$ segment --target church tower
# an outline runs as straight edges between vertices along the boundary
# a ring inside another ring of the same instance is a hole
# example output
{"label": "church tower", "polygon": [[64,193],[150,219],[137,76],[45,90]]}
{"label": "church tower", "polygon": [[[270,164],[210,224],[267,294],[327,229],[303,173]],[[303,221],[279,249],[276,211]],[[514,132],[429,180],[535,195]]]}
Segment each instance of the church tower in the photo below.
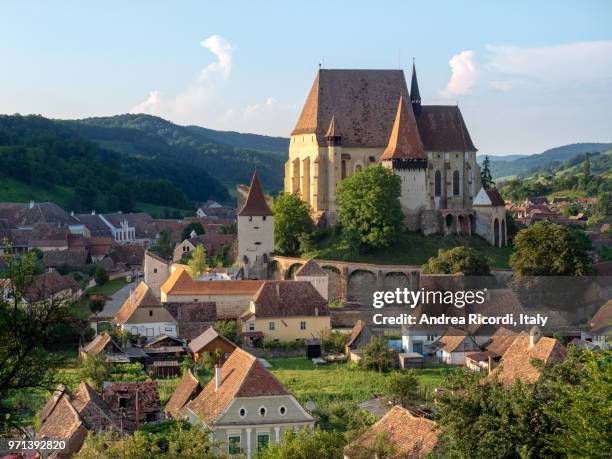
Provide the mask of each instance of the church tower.
{"label": "church tower", "polygon": [[247,197],[243,206],[238,213],[237,221],[238,243],[238,261],[243,267],[245,278],[266,278],[270,257],[274,250],[274,217],[272,211],[266,202],[259,178],[256,171],[253,176]]}
{"label": "church tower", "polygon": [[417,78],[415,64],[413,60],[412,78],[411,83],[410,96],[413,112],[416,117],[420,116],[422,112],[421,102],[421,98],[419,90]]}
{"label": "church tower", "polygon": [[391,135],[387,146],[381,157],[383,166],[392,170],[401,180],[401,196],[400,201],[404,212],[408,215],[425,207],[427,199],[427,156],[424,150],[415,119],[410,106],[405,101],[404,97],[400,96],[398,107]]}

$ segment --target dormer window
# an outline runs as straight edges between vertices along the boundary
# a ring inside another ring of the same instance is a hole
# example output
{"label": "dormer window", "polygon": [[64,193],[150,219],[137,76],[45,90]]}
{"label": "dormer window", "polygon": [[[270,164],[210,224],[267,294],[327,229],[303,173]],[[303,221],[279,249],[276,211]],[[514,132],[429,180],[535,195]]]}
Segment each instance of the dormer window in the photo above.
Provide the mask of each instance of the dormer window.
{"label": "dormer window", "polygon": [[264,417],[267,413],[267,409],[263,406],[262,405],[259,409],[259,412],[260,416]]}

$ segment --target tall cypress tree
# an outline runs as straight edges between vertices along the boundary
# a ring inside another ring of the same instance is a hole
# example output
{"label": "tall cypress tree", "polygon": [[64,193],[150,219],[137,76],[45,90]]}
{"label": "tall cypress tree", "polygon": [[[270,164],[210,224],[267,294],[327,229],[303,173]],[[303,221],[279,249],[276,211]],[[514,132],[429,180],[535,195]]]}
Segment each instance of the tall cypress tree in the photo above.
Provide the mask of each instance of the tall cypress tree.
{"label": "tall cypress tree", "polygon": [[481,184],[483,188],[487,190],[491,188],[495,184],[493,181],[490,169],[490,161],[488,156],[485,157],[481,171]]}

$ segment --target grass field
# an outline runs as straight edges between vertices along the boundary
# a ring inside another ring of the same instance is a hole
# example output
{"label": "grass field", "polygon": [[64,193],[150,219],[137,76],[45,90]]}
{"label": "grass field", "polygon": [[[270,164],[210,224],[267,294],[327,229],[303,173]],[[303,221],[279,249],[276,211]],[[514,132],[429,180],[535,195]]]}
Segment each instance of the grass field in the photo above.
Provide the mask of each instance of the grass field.
{"label": "grass field", "polygon": [[99,286],[97,285],[86,290],[86,294],[100,295],[111,296],[123,287],[127,285],[125,277],[121,277],[115,279],[109,280],[106,284]]}
{"label": "grass field", "polygon": [[[321,365],[314,365],[311,361],[304,358],[282,358],[268,359],[273,366],[271,371],[298,399],[303,404],[310,400],[314,401],[316,405],[339,401],[355,404],[361,403],[382,392],[386,378],[391,373],[381,373],[357,368],[348,363],[336,363]],[[439,387],[444,379],[454,368],[447,366],[434,366],[415,370],[420,386],[421,397],[425,400],[431,400],[434,387]]]}
{"label": "grass field", "polygon": [[407,232],[400,237],[398,242],[389,248],[374,250],[367,253],[358,253],[338,236],[334,235],[318,243],[313,251],[303,254],[302,258],[313,258],[357,262],[381,264],[416,265],[423,265],[431,256],[436,256],[439,249],[447,249],[459,246],[465,246],[474,248],[487,257],[490,267],[494,268],[505,269],[509,268],[509,259],[512,252],[512,247],[496,248],[491,246],[481,238],[466,236],[444,236],[435,235],[425,236],[419,233]]}
{"label": "grass field", "polygon": [[28,202],[32,200],[39,202],[46,201],[51,201],[63,207],[67,206],[71,198],[72,194],[69,189],[60,187],[40,187],[22,182],[9,177],[2,176],[0,180],[0,202]]}

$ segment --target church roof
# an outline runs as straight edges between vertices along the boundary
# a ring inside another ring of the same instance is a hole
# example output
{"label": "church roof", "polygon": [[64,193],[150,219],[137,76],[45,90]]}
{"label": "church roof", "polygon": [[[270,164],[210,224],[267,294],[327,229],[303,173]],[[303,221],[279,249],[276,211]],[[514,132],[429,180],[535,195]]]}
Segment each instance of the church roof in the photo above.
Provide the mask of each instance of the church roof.
{"label": "church roof", "polygon": [[428,159],[424,151],[413,112],[409,109],[410,105],[406,103],[404,97],[400,96],[398,107],[392,131],[387,147],[383,153],[381,159],[385,160],[394,159]]}
{"label": "church roof", "polygon": [[242,208],[237,215],[241,216],[272,216],[273,213],[266,202],[264,194],[257,173],[255,172],[252,179],[248,195]]}
{"label": "church roof", "polygon": [[[409,94],[403,70],[320,69],[316,76],[297,123],[291,135],[315,134],[319,145],[323,145],[334,117],[337,131],[342,126],[342,147],[384,147],[388,145],[398,108],[397,100],[400,95],[408,98]],[[443,152],[456,151],[476,151],[458,106],[423,105],[420,115],[416,117],[419,134],[425,151]],[[410,100],[421,98],[415,78]],[[414,116],[411,103],[407,109]]]}
{"label": "church roof", "polygon": [[318,144],[322,144],[333,115],[342,128],[342,141],[344,147],[382,147],[387,145],[393,124],[399,95],[408,95],[408,91],[402,70],[367,70],[321,69],[317,74],[298,121],[291,135],[316,134]]}
{"label": "church roof", "polygon": [[427,105],[423,105],[421,114],[416,118],[421,139],[424,145],[426,151],[442,152],[461,151],[478,151],[472,141],[458,106]]}
{"label": "church roof", "polygon": [[416,103],[420,103],[421,99],[416,72],[415,64],[413,63],[412,75],[410,93],[411,102]]}

